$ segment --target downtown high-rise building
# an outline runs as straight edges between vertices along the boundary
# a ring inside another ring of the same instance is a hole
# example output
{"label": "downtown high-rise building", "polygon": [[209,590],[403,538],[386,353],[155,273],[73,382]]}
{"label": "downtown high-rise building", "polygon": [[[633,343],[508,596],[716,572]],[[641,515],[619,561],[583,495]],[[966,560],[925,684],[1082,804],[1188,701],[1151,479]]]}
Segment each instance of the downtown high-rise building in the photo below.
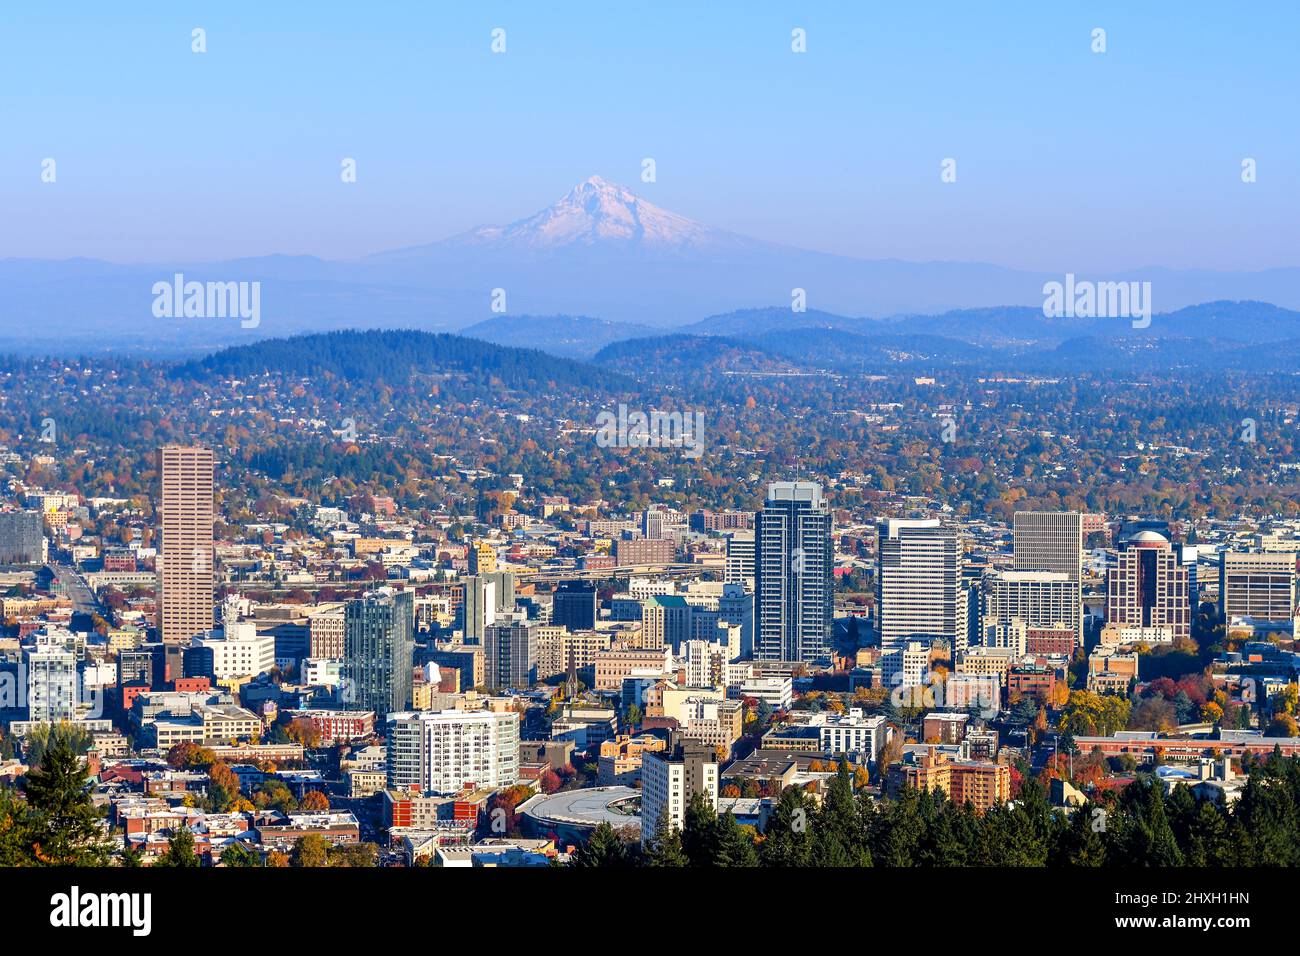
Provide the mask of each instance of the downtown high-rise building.
{"label": "downtown high-rise building", "polygon": [[[1075,631],[1081,644],[1083,635],[1082,598],[1084,516],[1078,512],[1015,512],[1013,519],[1013,569],[1018,572],[1044,572],[1064,575],[1072,585],[1073,593],[1069,600],[1069,613],[1063,624]],[[1041,623],[1026,621],[1028,627],[1046,626]],[[1060,589],[1054,585],[1048,589],[1054,594]]]}
{"label": "downtown high-rise building", "polygon": [[490,689],[499,690],[511,688],[527,689],[537,680],[537,628],[521,620],[490,624],[485,630],[483,646],[485,653],[485,682]]}
{"label": "downtown high-rise building", "polygon": [[166,445],[157,453],[161,490],[157,511],[160,547],[157,559],[158,594],[157,613],[159,636],[164,645],[187,645],[192,637],[210,631],[214,625],[214,571],[213,504],[214,458],[212,450],[201,446]]}
{"label": "downtown high-rise building", "polygon": [[819,484],[805,481],[788,481],[769,484],[766,502],[755,518],[755,658],[760,660],[802,662],[825,657],[829,652],[832,626],[834,557],[831,536],[831,515]]}
{"label": "downtown high-rise building", "polygon": [[31,565],[44,563],[47,553],[42,514],[37,511],[10,511],[0,513],[0,565]]}
{"label": "downtown high-rise building", "polygon": [[51,642],[24,649],[23,660],[26,675],[28,720],[37,722],[52,723],[77,720],[77,668],[75,652]]}
{"label": "downtown high-rise building", "polygon": [[1013,568],[1018,571],[1042,571],[1064,573],[1073,581],[1081,581],[1083,562],[1083,515],[1078,512],[1015,512],[1013,519]]}
{"label": "downtown high-rise building", "polygon": [[752,657],[754,640],[754,598],[752,590],[739,583],[724,583],[723,589],[718,601],[718,616],[720,623],[740,626],[740,656],[744,658]]}
{"label": "downtown high-rise building", "polygon": [[596,627],[597,613],[597,591],[594,583],[583,581],[566,581],[559,584],[553,592],[551,622],[555,626],[563,627],[571,631],[592,629]]}
{"label": "downtown high-rise building", "polygon": [[684,515],[677,511],[656,507],[652,507],[644,512],[642,518],[642,532],[645,539],[656,540],[671,538],[685,529],[687,520]]}
{"label": "downtown high-rise building", "polygon": [[667,750],[644,753],[642,757],[641,834],[643,845],[650,845],[660,827],[666,832],[684,829],[686,812],[693,796],[699,792],[710,807],[716,807],[718,798],[718,767],[716,749],[702,742],[676,736]]}
{"label": "downtown high-rise building", "polygon": [[463,643],[471,645],[482,645],[484,638],[485,630],[499,619],[506,618],[515,607],[515,575],[511,572],[495,572],[467,575],[464,582],[464,601],[462,611],[463,627]]}
{"label": "downtown high-rise building", "polygon": [[755,586],[755,534],[753,530],[742,530],[729,533],[726,538],[725,565],[724,581],[729,584],[737,584],[743,586],[752,592]]}
{"label": "downtown high-rise building", "polygon": [[883,675],[887,685],[897,684],[903,673],[903,656],[910,643],[927,645],[937,640],[945,640],[954,655],[967,649],[970,594],[963,581],[963,547],[956,529],[936,519],[889,519],[880,523],[878,530],[877,618],[881,641]]}
{"label": "downtown high-rise building", "polygon": [[1016,646],[1022,654],[1026,651],[1019,643],[1009,644],[1003,635],[1015,633],[1026,639],[1029,630],[1074,631],[1077,642],[1080,613],[1079,584],[1063,572],[1006,570],[986,573],[981,583],[981,643],[991,646]]}
{"label": "downtown high-rise building", "polygon": [[1189,572],[1167,539],[1155,531],[1140,531],[1124,541],[1108,567],[1106,617],[1108,624],[1149,634],[1141,639],[1153,642],[1166,642],[1190,636]]}
{"label": "downtown high-rise building", "polygon": [[651,595],[642,602],[642,637],[646,646],[657,647],[666,646],[671,647],[674,653],[678,653],[683,643],[692,637],[693,607],[681,595]]}
{"label": "downtown high-rise building", "polygon": [[345,607],[344,657],[342,670],[344,703],[347,709],[374,711],[377,721],[382,721],[387,714],[409,708],[412,700],[414,658],[414,593],[385,587],[348,602]]}
{"label": "downtown high-rise building", "polygon": [[1226,622],[1240,617],[1263,621],[1286,621],[1295,619],[1297,607],[1297,554],[1288,552],[1241,552],[1221,551],[1219,555],[1219,608]]}

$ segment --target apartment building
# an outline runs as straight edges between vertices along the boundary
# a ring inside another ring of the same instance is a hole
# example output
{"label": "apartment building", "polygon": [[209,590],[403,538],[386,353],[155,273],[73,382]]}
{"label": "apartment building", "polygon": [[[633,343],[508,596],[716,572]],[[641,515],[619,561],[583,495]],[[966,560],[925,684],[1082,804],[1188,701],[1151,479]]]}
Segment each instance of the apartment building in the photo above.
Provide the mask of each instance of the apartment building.
{"label": "apartment building", "polygon": [[614,543],[616,564],[620,567],[629,566],[664,565],[673,563],[676,552],[676,543],[672,537],[658,538],[641,538],[621,538]]}
{"label": "apartment building", "polygon": [[634,786],[640,781],[644,753],[663,751],[669,743],[662,737],[651,734],[641,734],[636,736],[620,735],[599,745],[597,786]]}
{"label": "apartment building", "polygon": [[886,774],[886,792],[895,799],[905,788],[943,791],[955,804],[963,805],[968,803],[978,810],[987,810],[1010,801],[1010,769],[1007,765],[978,761],[951,760],[941,753],[929,749],[926,753],[909,755],[910,759],[891,766]]}
{"label": "apartment building", "polygon": [[474,787],[498,788],[515,784],[519,778],[520,756],[520,718],[514,711],[444,711],[394,712],[388,720],[389,787],[393,789],[450,794]]}
{"label": "apartment building", "polygon": [[821,752],[833,755],[845,754],[864,757],[870,762],[874,763],[888,739],[890,732],[888,723],[884,715],[867,716],[861,708],[851,708],[844,714],[817,714],[812,722],[817,728]]}
{"label": "apartment building", "polygon": [[683,829],[686,809],[693,794],[702,793],[711,806],[716,808],[718,795],[718,763],[713,748],[698,742],[683,741],[678,737],[666,751],[643,753],[642,770],[642,792],[641,833],[643,846],[651,843],[660,824],[671,831]]}
{"label": "apartment building", "polygon": [[638,648],[616,643],[607,651],[599,651],[595,654],[594,667],[594,690],[599,691],[622,691],[623,681],[637,672],[656,671],[661,674],[668,674],[673,672],[671,648],[661,646],[654,648]]}
{"label": "apartment building", "polygon": [[615,635],[609,631],[585,630],[568,630],[564,626],[536,626],[537,670],[537,680],[543,681],[567,674],[571,664],[584,680],[590,680],[599,653],[611,649]]}

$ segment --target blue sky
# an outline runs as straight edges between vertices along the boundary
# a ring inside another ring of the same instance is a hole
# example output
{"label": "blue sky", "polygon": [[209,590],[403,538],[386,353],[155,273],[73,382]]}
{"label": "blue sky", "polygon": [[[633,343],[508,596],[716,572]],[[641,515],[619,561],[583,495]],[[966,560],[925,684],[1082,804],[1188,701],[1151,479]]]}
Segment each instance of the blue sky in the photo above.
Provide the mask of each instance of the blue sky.
{"label": "blue sky", "polygon": [[[654,203],[713,225],[759,238],[865,258],[976,260],[1046,270],[1158,266],[1249,269],[1298,264],[1295,224],[1300,218],[1300,66],[1295,55],[1300,5],[1198,3],[765,3],[543,4],[171,2],[5,4],[0,18],[0,256],[94,256],[120,261],[186,260],[280,253],[343,258],[435,240],[479,224],[510,221],[542,208],[593,172],[627,184]],[[208,53],[190,53],[190,30],[207,29]],[[1259,182],[1240,182],[1241,158],[1257,159]],[[340,182],[342,157],[358,160],[358,183]],[[40,183],[40,163],[47,156],[57,161],[57,183]],[[639,182],[641,158],[656,159],[658,182]],[[807,54],[789,51],[793,27],[807,29]],[[956,158],[958,182],[940,183],[939,163]],[[507,54],[490,52],[492,28],[506,29]],[[1090,51],[1092,28],[1107,29],[1107,53]]]}

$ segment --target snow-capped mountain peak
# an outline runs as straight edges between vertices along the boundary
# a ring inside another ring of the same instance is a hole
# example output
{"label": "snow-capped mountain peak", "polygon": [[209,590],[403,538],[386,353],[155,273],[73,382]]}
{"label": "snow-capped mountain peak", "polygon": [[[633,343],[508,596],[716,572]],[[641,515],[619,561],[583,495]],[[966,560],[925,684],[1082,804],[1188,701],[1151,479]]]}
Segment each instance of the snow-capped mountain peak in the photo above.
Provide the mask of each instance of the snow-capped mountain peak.
{"label": "snow-capped mountain peak", "polygon": [[577,185],[552,205],[532,215],[504,226],[481,227],[453,240],[480,245],[505,246],[538,251],[559,250],[575,247],[612,246],[634,247],[649,251],[682,252],[733,245],[744,240],[661,208],[641,198],[626,187],[593,175]]}

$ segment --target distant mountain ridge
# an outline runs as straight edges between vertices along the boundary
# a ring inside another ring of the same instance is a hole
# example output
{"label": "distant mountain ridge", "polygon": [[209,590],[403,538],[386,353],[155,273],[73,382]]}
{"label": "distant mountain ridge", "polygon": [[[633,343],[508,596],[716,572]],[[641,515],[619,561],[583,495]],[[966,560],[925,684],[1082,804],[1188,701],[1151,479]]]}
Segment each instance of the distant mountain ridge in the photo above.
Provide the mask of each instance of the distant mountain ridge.
{"label": "distant mountain ridge", "polygon": [[[857,344],[881,355],[903,352],[968,359],[986,349],[1011,355],[1050,351],[1071,340],[1128,341],[1179,339],[1206,343],[1256,345],[1300,339],[1300,312],[1256,302],[1214,302],[1153,316],[1149,328],[1135,329],[1127,319],[1048,319],[1040,309],[1011,307],[963,310],[937,315],[917,315],[886,319],[846,316],[818,310],[796,312],[780,307],[741,310],[709,317],[671,329],[672,336],[714,338],[746,343],[786,357],[812,354],[814,340],[831,355],[837,335],[842,349],[859,340],[870,340],[873,345]],[[488,340],[537,348],[557,355],[588,359],[598,356],[605,347],[623,341],[663,337],[663,330],[583,316],[502,316],[466,329],[464,334]]]}
{"label": "distant mountain ridge", "polygon": [[[0,259],[0,347],[27,351],[53,343],[64,350],[191,350],[335,329],[410,327],[433,331],[461,330],[506,315],[598,316],[604,322],[715,334],[723,330],[717,317],[751,310],[769,315],[764,332],[797,294],[808,302],[803,325],[828,324],[868,336],[894,322],[908,323],[907,331],[968,339],[970,319],[986,344],[1111,333],[1103,323],[1061,319],[1053,330],[1041,314],[1044,284],[1063,275],[980,263],[854,259],[741,236],[663,208],[623,186],[592,175],[549,206],[503,225],[485,225],[440,240],[348,261],[329,261],[302,255],[275,255],[210,262],[119,265],[92,259]],[[1273,316],[1258,307],[1252,316],[1224,310],[1223,323],[1253,322],[1252,341],[1262,341],[1271,322],[1290,321],[1290,310],[1300,308],[1300,267],[1238,272],[1142,268],[1086,279],[1151,282],[1154,310],[1172,316],[1208,303],[1272,302]],[[180,273],[188,280],[261,283],[262,320],[254,330],[216,319],[158,319],[152,313],[151,285]],[[731,336],[753,322],[741,321],[725,330]]]}
{"label": "distant mountain ridge", "polygon": [[[265,340],[227,348],[171,366],[169,376],[194,380],[243,379],[270,373],[292,379],[337,380],[368,389],[381,382],[397,386],[447,374],[468,376],[470,392],[495,388],[572,390],[579,394],[634,393],[642,383],[678,386],[683,375],[793,375],[824,372],[840,374],[929,374],[962,367],[992,374],[1064,375],[1101,370],[1116,374],[1164,373],[1177,368],[1211,374],[1227,371],[1296,373],[1300,366],[1300,334],[1260,345],[1220,337],[1089,334],[1025,345],[993,346],[920,332],[882,331],[865,336],[832,323],[800,328],[770,330],[743,338],[685,333],[631,337],[606,344],[587,361],[450,334],[408,330],[349,330]],[[1186,329],[1196,331],[1232,312],[1208,310],[1184,316]],[[756,314],[749,317],[760,325],[772,317]],[[580,324],[595,321],[582,317],[567,317]]]}

